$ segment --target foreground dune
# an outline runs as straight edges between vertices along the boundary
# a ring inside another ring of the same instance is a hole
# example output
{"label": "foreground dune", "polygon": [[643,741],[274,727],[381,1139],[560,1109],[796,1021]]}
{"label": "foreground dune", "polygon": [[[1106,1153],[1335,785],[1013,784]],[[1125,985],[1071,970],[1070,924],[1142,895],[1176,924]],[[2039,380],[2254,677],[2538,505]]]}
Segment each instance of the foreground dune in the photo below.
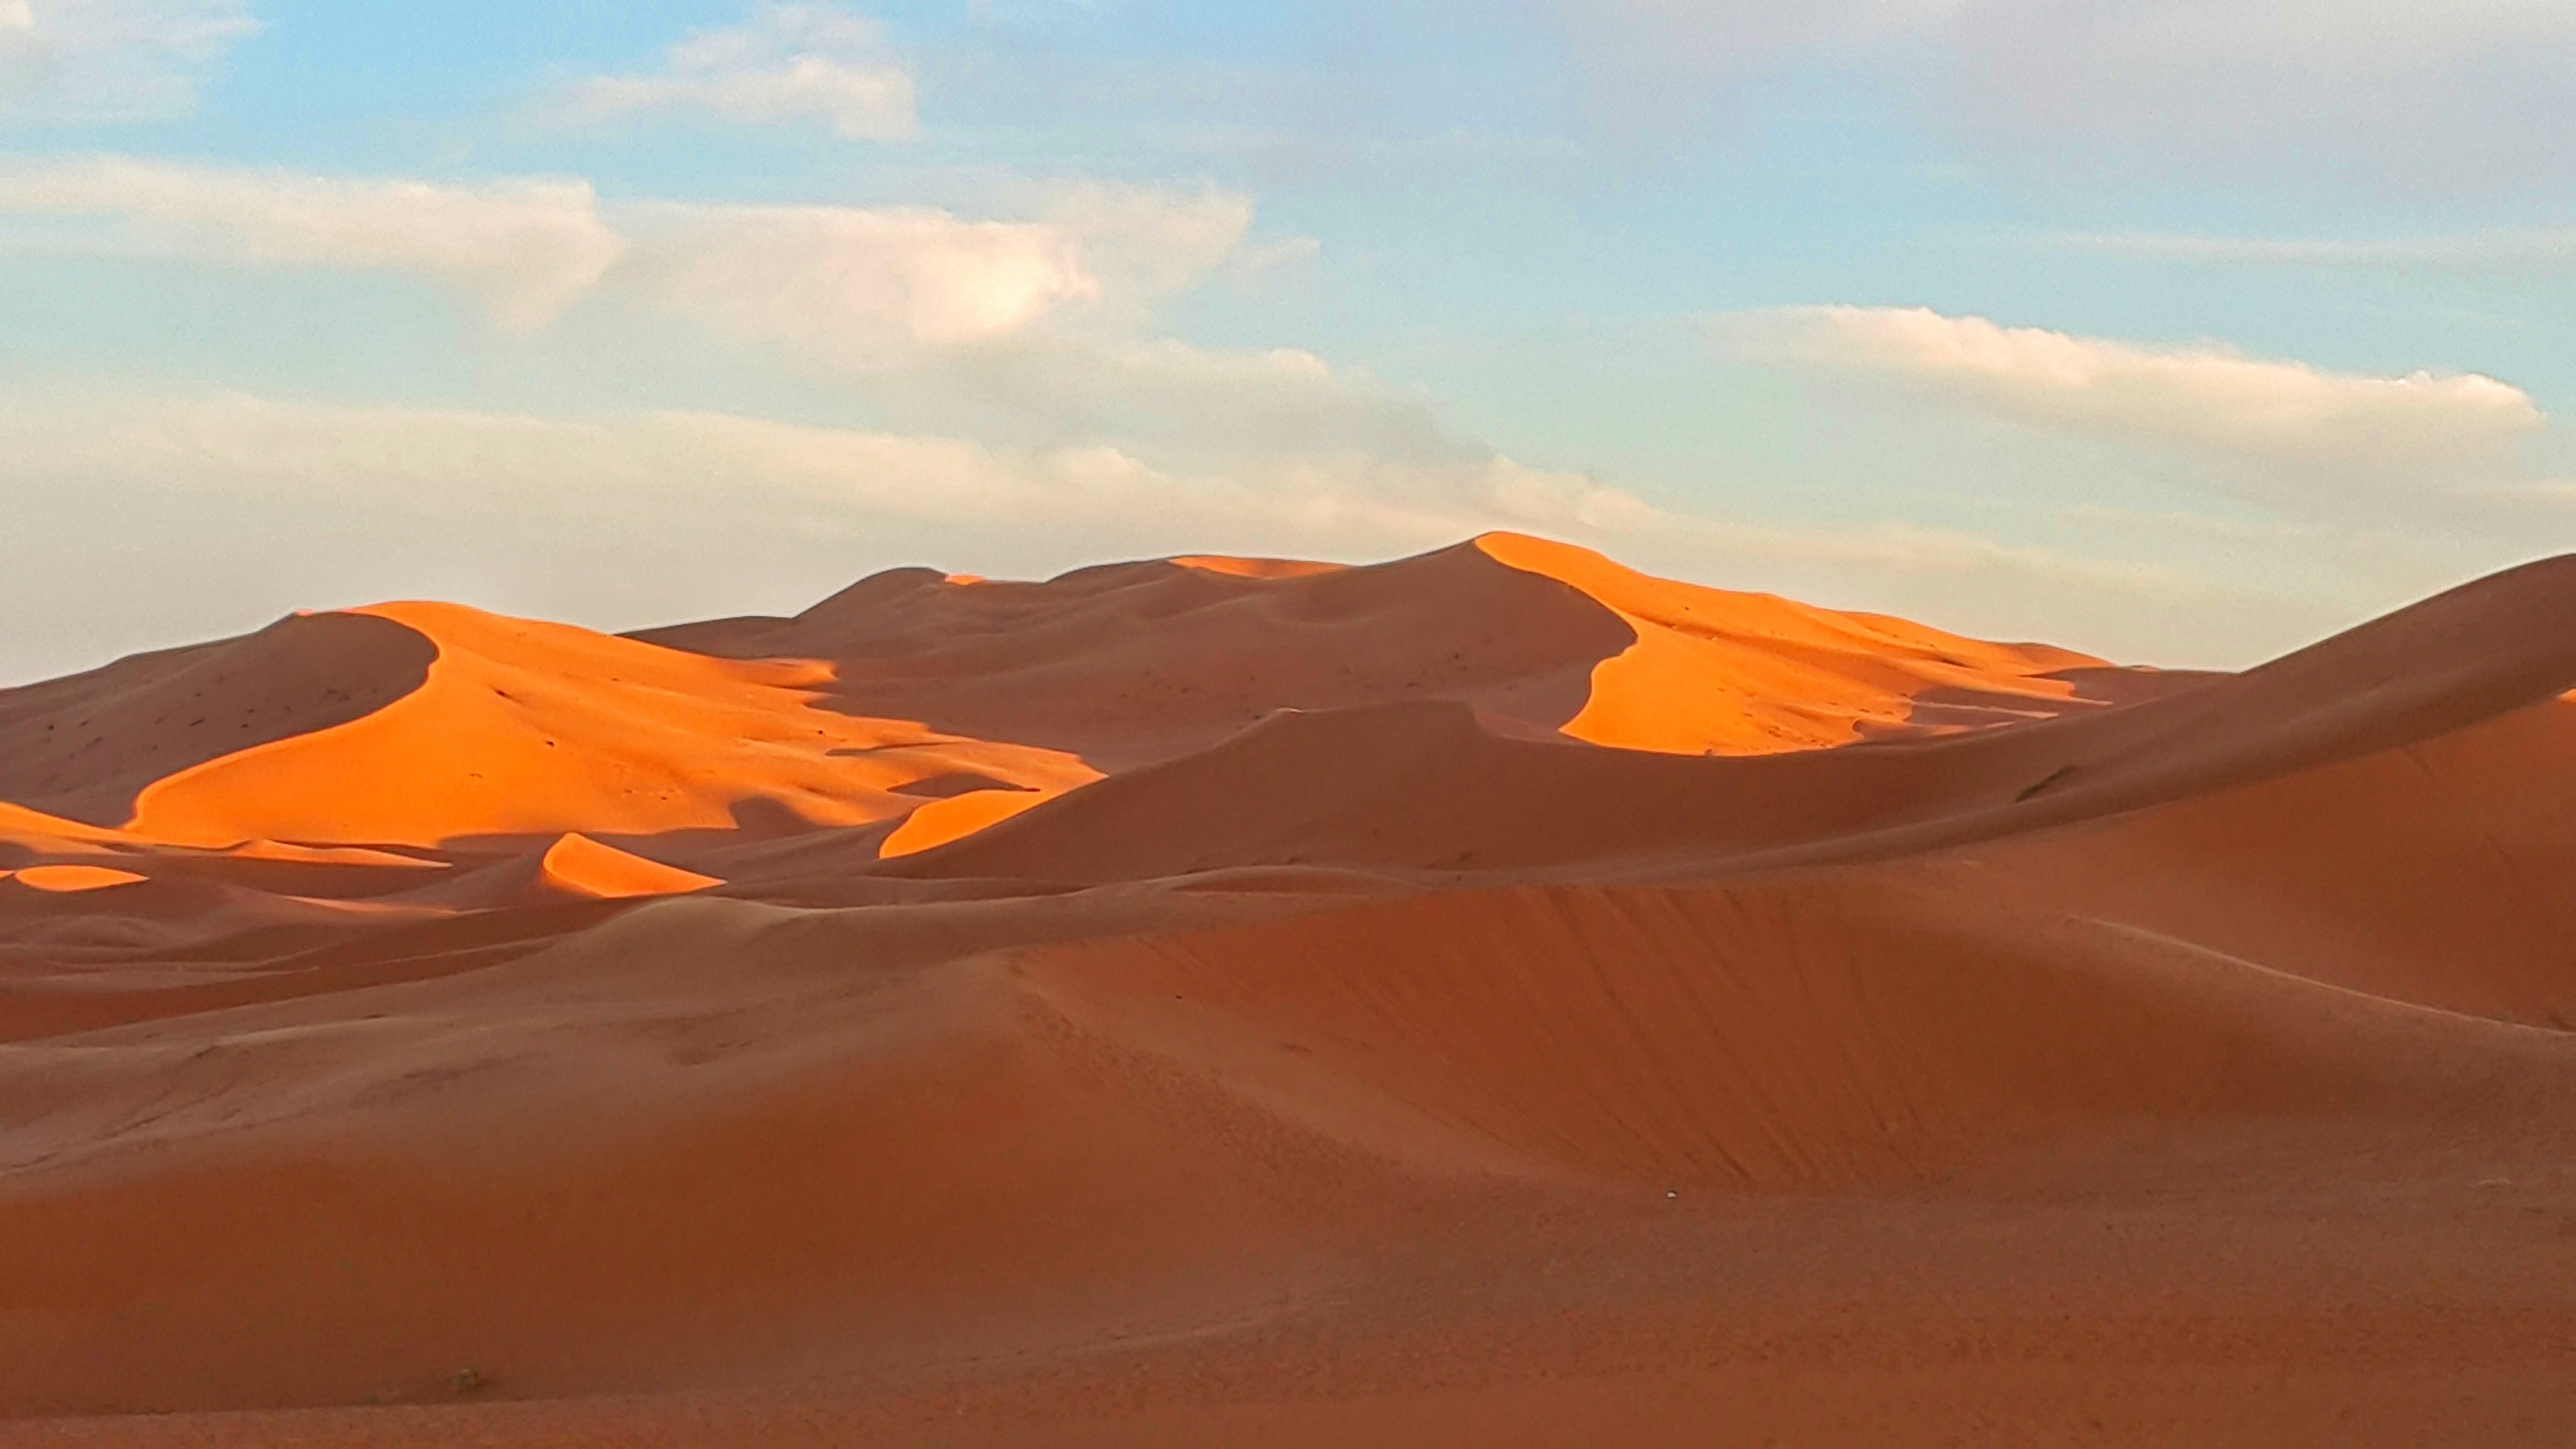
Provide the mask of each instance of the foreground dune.
{"label": "foreground dune", "polygon": [[728,619],[617,638],[424,603],[297,618],[244,637],[0,694],[0,1297],[0,1442],[130,1444],[1707,1444],[2561,1444],[2576,1436],[2576,1090],[2576,561],[2550,561],[2472,584],[2238,676],[2175,674],[1643,577],[1561,544],[1497,535],[1382,566],[1184,557],[1014,585],[909,570],[868,579],[793,619]]}

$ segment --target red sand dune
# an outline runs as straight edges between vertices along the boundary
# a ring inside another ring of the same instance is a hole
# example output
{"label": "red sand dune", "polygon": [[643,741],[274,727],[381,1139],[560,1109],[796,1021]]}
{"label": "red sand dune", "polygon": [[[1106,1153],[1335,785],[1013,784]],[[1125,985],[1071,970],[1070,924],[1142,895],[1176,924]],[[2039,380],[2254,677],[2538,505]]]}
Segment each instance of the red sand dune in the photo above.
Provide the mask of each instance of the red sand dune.
{"label": "red sand dune", "polygon": [[1494,534],[1422,557],[1363,567],[1190,557],[1009,584],[912,569],[869,578],[792,619],[725,619],[618,638],[425,603],[310,617],[0,695],[0,1355],[0,1443],[193,1444],[2560,1444],[2576,1440],[2576,1034],[2576,559],[2473,583],[2241,675],[2170,674],[1641,576],[1569,546]]}

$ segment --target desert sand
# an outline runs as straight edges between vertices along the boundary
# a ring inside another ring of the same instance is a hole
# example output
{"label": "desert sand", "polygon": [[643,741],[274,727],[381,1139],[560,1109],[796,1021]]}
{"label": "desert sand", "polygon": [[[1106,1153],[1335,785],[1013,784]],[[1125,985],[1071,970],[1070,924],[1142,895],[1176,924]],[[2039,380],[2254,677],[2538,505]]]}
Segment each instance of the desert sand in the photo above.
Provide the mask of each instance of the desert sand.
{"label": "desert sand", "polygon": [[908,568],[867,578],[792,618],[736,617],[613,636],[423,601],[325,613],[0,694],[0,1442],[93,1445],[2563,1445],[2576,1442],[2576,558],[2481,579],[2239,675],[2165,671],[1648,577],[1571,546],[1501,533],[1378,566],[1185,556],[1010,583]]}

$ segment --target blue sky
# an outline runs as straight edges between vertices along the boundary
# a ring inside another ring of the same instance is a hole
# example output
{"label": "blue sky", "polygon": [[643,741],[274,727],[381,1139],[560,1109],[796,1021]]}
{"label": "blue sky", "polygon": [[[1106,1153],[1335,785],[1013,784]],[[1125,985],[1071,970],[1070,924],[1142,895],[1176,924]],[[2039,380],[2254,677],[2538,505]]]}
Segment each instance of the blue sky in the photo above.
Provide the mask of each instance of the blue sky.
{"label": "blue sky", "polygon": [[0,0],[0,500],[0,681],[254,626],[283,611],[423,593],[607,627],[799,605],[897,562],[1024,577],[1111,557],[1217,550],[1374,559],[1505,526],[1571,538],[1653,571],[2160,663],[2244,665],[2473,574],[2576,545],[2576,129],[2576,7],[2563,0],[1814,0],[1558,0],[1278,5],[1052,0],[868,7],[737,3],[400,7],[245,0]]}

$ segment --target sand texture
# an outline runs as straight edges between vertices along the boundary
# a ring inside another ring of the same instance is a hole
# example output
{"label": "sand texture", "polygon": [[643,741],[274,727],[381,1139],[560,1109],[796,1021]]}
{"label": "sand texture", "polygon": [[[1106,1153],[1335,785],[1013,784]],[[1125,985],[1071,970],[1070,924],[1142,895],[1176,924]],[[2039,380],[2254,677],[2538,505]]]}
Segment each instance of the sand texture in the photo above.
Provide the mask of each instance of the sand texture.
{"label": "sand texture", "polygon": [[2175,673],[1646,577],[1566,544],[1496,534],[1379,566],[1189,556],[1008,583],[909,569],[871,576],[793,618],[737,617],[612,636],[419,601],[289,618],[260,631],[0,693],[0,1445],[2564,1445],[2576,1442],[2576,559],[2540,562],[2467,585],[2242,674]]}

